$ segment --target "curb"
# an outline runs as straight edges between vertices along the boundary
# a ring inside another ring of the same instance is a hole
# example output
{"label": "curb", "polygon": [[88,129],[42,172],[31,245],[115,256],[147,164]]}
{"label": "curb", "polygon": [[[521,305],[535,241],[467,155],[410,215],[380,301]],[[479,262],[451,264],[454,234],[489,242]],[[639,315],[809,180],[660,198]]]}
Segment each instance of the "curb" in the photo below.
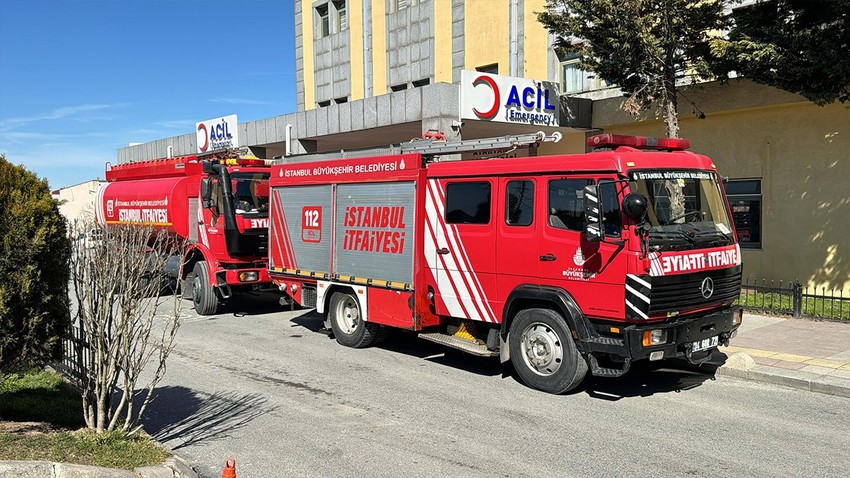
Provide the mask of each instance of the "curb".
{"label": "curb", "polygon": [[736,378],[777,385],[819,393],[850,398],[850,379],[832,375],[828,375],[756,364],[752,357],[744,352],[736,352],[728,356],[724,364],[716,370],[716,375]]}
{"label": "curb", "polygon": [[172,456],[161,465],[136,468],[134,471],[101,467],[42,461],[0,461],[0,478],[199,478],[198,474],[181,458],[177,456]]}

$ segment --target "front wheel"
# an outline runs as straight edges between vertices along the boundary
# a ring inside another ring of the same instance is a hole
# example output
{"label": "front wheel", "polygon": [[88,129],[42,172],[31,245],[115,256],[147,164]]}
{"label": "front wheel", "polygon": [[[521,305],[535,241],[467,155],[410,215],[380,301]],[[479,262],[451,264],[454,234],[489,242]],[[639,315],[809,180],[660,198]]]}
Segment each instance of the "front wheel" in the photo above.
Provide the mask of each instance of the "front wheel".
{"label": "front wheel", "polygon": [[359,348],[371,346],[380,337],[381,326],[377,324],[366,322],[363,318],[358,300],[353,294],[344,292],[336,292],[331,296],[328,314],[334,335],[339,343],[348,347]]}
{"label": "front wheel", "polygon": [[209,279],[208,267],[205,261],[198,261],[193,268],[192,289],[192,300],[195,311],[200,315],[214,315],[218,306],[218,300],[214,291],[210,284]]}
{"label": "front wheel", "polygon": [[556,394],[565,393],[579,385],[587,373],[587,363],[578,351],[564,319],[557,313],[548,309],[527,309],[518,313],[511,324],[509,342],[511,361],[518,375],[527,386],[546,392]]}

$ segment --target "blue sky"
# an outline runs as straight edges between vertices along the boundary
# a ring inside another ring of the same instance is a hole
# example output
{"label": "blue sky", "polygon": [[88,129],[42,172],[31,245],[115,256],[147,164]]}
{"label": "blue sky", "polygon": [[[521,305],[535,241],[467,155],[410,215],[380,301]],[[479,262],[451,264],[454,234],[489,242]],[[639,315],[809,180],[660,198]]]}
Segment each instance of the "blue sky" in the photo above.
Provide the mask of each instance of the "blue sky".
{"label": "blue sky", "polygon": [[0,150],[11,163],[22,164],[46,179],[54,189],[103,176],[105,162],[115,162],[116,150],[133,142],[143,142],[194,132],[195,122],[235,113],[241,123],[295,111],[294,15],[292,0],[52,0],[0,0]]}

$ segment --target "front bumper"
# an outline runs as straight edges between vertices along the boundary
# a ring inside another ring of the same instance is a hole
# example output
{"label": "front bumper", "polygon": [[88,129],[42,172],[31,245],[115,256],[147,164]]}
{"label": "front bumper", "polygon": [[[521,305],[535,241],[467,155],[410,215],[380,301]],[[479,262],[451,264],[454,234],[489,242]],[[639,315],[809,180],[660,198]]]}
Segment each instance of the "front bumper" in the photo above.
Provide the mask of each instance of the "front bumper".
{"label": "front bumper", "polygon": [[[710,356],[715,347],[699,351],[693,351],[692,343],[718,336],[718,345],[728,345],[735,331],[740,327],[741,306],[733,306],[726,309],[700,316],[688,318],[669,323],[635,324],[621,328],[621,337],[592,337],[580,341],[580,348],[587,355],[593,375],[618,376],[627,372],[632,361],[646,359],[652,355],[653,360],[676,358],[684,358],[695,364],[704,363]],[[656,329],[666,330],[668,340],[661,345],[643,346],[644,333]],[[618,368],[609,368],[599,364],[602,357],[608,362],[621,364]]]}

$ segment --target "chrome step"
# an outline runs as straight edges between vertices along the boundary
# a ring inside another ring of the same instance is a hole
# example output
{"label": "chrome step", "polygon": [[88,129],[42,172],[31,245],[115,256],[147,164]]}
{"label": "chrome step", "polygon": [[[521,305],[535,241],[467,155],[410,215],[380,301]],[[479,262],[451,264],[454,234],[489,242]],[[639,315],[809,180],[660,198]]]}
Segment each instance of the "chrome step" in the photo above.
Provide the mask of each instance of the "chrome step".
{"label": "chrome step", "polygon": [[486,357],[499,356],[499,350],[491,350],[487,348],[486,344],[479,344],[469,340],[437,332],[419,333],[420,338],[437,343],[469,353],[478,356]]}

